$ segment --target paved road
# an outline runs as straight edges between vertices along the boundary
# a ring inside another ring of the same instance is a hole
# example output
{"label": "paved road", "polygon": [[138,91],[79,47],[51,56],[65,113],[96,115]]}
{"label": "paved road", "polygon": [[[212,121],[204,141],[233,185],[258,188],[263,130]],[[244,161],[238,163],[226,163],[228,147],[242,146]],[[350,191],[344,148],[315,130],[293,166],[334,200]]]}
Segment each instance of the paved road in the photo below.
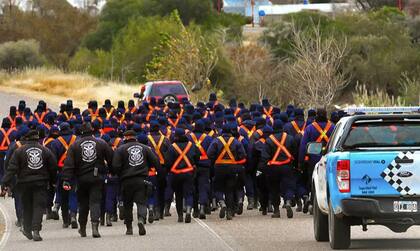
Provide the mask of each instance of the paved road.
{"label": "paved road", "polygon": [[[140,249],[145,250],[329,250],[329,243],[317,243],[313,238],[312,221],[310,215],[296,214],[295,219],[286,219],[284,210],[281,219],[273,219],[261,216],[257,211],[246,211],[244,215],[236,217],[233,221],[220,220],[215,213],[203,221],[195,220],[190,224],[182,224],[176,223],[176,217],[172,216],[151,225],[146,225],[147,235],[143,237],[137,236],[124,236],[125,228],[121,222],[116,223],[113,227],[101,227],[100,232],[104,238],[98,239],[87,238],[81,239],[75,230],[61,228],[61,222],[49,220],[44,222],[42,234],[44,241],[39,243],[26,240],[14,225],[14,216],[13,203],[11,199],[0,199],[0,209],[5,212],[8,224],[5,243],[0,243],[0,250],[42,250],[46,251],[65,250],[136,250]],[[359,250],[418,250],[420,246],[420,227],[414,227],[404,234],[396,234],[383,227],[377,226],[371,226],[368,232],[362,232],[361,227],[352,227],[352,234],[353,239],[351,248]],[[0,93],[1,104],[0,109],[0,115],[4,116],[9,106],[16,103],[20,97]]]}

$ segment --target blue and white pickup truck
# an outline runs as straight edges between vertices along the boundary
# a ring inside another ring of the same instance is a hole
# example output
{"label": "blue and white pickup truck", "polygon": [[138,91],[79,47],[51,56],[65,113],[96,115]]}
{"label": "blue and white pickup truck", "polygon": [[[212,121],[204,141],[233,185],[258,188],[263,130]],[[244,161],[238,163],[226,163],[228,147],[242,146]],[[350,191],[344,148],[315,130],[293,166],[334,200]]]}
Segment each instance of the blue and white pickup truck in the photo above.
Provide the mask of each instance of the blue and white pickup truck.
{"label": "blue and white pickup truck", "polygon": [[342,118],[337,124],[329,143],[324,149],[320,143],[310,143],[307,147],[308,154],[318,154],[322,153],[323,157],[315,166],[312,185],[314,234],[317,241],[329,241],[332,249],[344,249],[349,248],[351,243],[350,226],[361,225],[366,232],[368,225],[383,225],[395,232],[406,232],[412,225],[420,225],[420,213],[418,207],[420,203],[420,115],[412,114],[379,114],[373,115],[357,115]]}

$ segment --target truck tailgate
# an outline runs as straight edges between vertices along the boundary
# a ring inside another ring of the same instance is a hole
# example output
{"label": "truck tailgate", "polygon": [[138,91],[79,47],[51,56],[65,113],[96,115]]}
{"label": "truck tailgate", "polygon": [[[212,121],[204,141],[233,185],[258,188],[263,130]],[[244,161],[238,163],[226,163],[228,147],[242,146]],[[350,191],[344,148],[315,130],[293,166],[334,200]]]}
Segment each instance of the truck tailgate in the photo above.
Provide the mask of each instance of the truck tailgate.
{"label": "truck tailgate", "polygon": [[361,151],[359,152],[350,152],[351,196],[377,196],[420,195],[420,151],[374,151],[370,152]]}

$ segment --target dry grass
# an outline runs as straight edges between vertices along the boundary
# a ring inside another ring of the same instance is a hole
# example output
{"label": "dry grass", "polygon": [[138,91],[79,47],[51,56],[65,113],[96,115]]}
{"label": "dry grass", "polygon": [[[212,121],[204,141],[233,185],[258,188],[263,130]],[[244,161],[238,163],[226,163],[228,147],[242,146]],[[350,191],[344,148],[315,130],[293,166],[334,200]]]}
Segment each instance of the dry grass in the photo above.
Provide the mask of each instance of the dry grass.
{"label": "dry grass", "polygon": [[76,104],[81,105],[86,105],[86,102],[94,99],[101,103],[106,99],[110,99],[114,102],[121,100],[127,100],[132,98],[134,92],[138,92],[139,87],[135,85],[129,85],[121,83],[104,81],[96,78],[84,73],[64,73],[63,71],[55,69],[39,68],[35,69],[27,69],[22,71],[11,73],[0,73],[0,85],[2,91],[14,92],[22,95],[40,98],[53,102],[61,102],[67,99],[73,99]]}

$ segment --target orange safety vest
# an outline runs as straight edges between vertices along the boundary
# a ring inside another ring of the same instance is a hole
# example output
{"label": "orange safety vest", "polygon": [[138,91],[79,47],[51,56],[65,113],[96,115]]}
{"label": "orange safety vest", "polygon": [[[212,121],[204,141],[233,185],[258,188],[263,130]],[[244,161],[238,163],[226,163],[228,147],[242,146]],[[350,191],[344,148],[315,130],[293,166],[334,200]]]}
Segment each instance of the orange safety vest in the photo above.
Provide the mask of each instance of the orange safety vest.
{"label": "orange safety vest", "polygon": [[[279,166],[284,165],[290,163],[293,159],[293,157],[285,146],[285,144],[284,146],[287,136],[287,134],[283,132],[282,137],[280,143],[273,134],[269,137],[277,147],[277,149],[273,157],[268,163],[269,166],[276,165],[274,166]],[[283,152],[287,157],[288,158],[280,162],[278,159],[279,155]]]}
{"label": "orange safety vest", "polygon": [[112,149],[115,151],[119,145],[121,141],[121,138],[117,137],[118,138],[115,138],[113,143],[111,145]]}
{"label": "orange safety vest", "polygon": [[269,117],[271,117],[272,116],[273,108],[271,105],[268,111],[264,106],[263,110],[264,108],[264,114]]}
{"label": "orange safety vest", "polygon": [[314,127],[319,133],[320,134],[316,141],[317,143],[321,143],[324,140],[327,144],[330,140],[327,134],[332,125],[332,124],[329,120],[323,130],[317,122],[313,122],[312,124]]}
{"label": "orange safety vest", "polygon": [[292,121],[291,124],[298,135],[299,134],[304,135],[304,133],[306,126],[306,120],[304,123],[302,128],[299,128],[298,123],[297,125],[296,121]]}
{"label": "orange safety vest", "polygon": [[12,128],[16,127],[16,116],[13,120],[12,117],[10,115],[6,118],[10,121],[11,125],[11,129]]}
{"label": "orange safety vest", "polygon": [[241,125],[240,128],[242,128],[247,134],[249,139],[251,136],[252,136],[256,129],[255,125],[252,129],[248,129],[245,125]]}
{"label": "orange safety vest", "polygon": [[56,139],[49,137],[51,138],[46,138],[44,139],[42,144],[43,146],[47,146],[49,144]]}
{"label": "orange safety vest", "polygon": [[207,154],[205,150],[201,145],[204,140],[205,139],[207,135],[204,133],[201,135],[199,139],[197,139],[197,136],[193,133],[190,134],[190,135],[198,149],[199,149],[200,153],[201,153],[200,160],[208,160],[208,158]]}
{"label": "orange safety vest", "polygon": [[149,142],[151,143],[157,155],[158,155],[160,164],[163,165],[165,162],[165,160],[161,151],[161,147],[164,141],[165,138],[162,134],[160,137],[158,143],[156,143],[156,142],[152,136],[153,135],[148,135]]}
{"label": "orange safety vest", "polygon": [[[182,151],[176,143],[173,143],[172,145],[176,151],[179,155],[179,156],[172,166],[171,168],[171,172],[175,174],[181,174],[191,172],[195,169],[194,168],[191,163],[186,154],[188,153],[192,146],[192,144],[193,143],[189,142],[188,143],[184,150]],[[178,169],[177,170],[178,166],[183,159],[188,167],[182,169]]]}
{"label": "orange safety vest", "polygon": [[[217,139],[222,143],[224,148],[223,149],[222,151],[215,162],[215,164],[224,165],[224,164],[237,165],[245,164],[246,163],[246,159],[244,159],[237,161],[234,156],[230,148],[230,147],[233,142],[235,138],[234,137],[230,137],[227,143],[224,138],[221,136],[220,135]],[[225,159],[225,156],[226,154],[229,159]]]}
{"label": "orange safety vest", "polygon": [[177,127],[178,123],[179,123],[180,117],[177,117],[176,121],[175,119],[175,123],[171,118],[168,118],[168,122],[173,126],[171,127],[175,127],[173,128]]}
{"label": "orange safety vest", "polygon": [[24,122],[30,121],[29,122],[33,121],[33,115],[30,115],[29,118],[27,118],[24,116],[22,116],[23,123]]}
{"label": "orange safety vest", "polygon": [[241,111],[241,109],[240,108],[236,108],[234,112],[234,115],[236,118]]}
{"label": "orange safety vest", "polygon": [[68,114],[65,110],[62,114],[65,116],[67,121],[71,119],[73,117],[73,113]]}
{"label": "orange safety vest", "polygon": [[14,128],[10,128],[7,132],[3,129],[5,128],[0,128],[0,131],[3,135],[3,139],[0,145],[0,151],[7,151],[9,146],[11,142],[9,137],[12,132],[17,130]]}
{"label": "orange safety vest", "polygon": [[112,106],[110,110],[109,111],[109,112],[105,110],[106,114],[106,119],[109,120],[113,114],[114,110],[115,110]]}
{"label": "orange safety vest", "polygon": [[149,122],[150,121],[150,117],[151,117],[154,111],[154,108],[149,106],[149,110],[150,109],[147,115],[146,116],[146,121]]}
{"label": "orange safety vest", "polygon": [[62,168],[64,166],[64,162],[67,156],[67,153],[70,146],[75,142],[77,137],[74,135],[73,134],[68,144],[64,138],[60,136],[60,137],[57,138],[60,143],[61,143],[65,150],[65,151],[61,156],[59,159],[58,166],[60,168]]}
{"label": "orange safety vest", "polygon": [[93,109],[89,108],[88,110],[91,117],[91,119],[92,121],[96,119],[97,118],[99,114],[99,110],[97,109],[94,113]]}
{"label": "orange safety vest", "polygon": [[126,114],[128,112],[132,114],[134,114],[137,110],[137,108],[135,107],[130,108],[132,109],[128,108],[126,110]]}
{"label": "orange safety vest", "polygon": [[36,119],[37,119],[39,123],[43,123],[44,121],[45,115],[46,117],[46,112],[42,112],[40,116],[39,114],[35,112],[34,114]]}

